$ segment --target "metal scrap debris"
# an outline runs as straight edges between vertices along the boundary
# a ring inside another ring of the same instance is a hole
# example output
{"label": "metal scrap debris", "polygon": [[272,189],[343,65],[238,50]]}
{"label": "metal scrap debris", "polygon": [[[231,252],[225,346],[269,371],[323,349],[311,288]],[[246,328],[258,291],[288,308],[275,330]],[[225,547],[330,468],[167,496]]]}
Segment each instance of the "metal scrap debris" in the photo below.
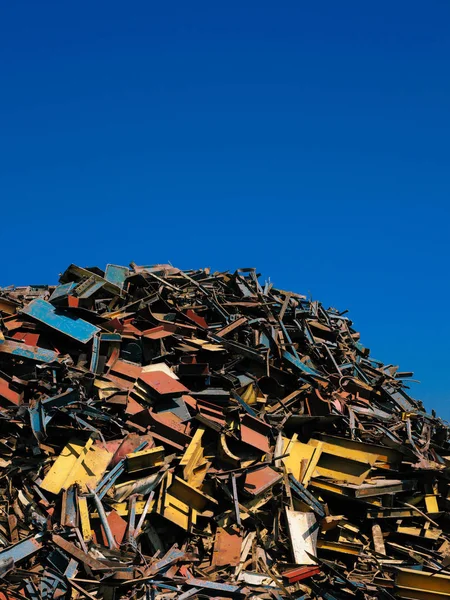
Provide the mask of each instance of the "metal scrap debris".
{"label": "metal scrap debris", "polygon": [[450,524],[447,516],[450,500],[450,428],[408,393],[411,374],[372,358],[347,314],[261,282],[254,268],[214,274],[209,269],[182,271],[169,265],[132,265],[108,265],[105,270],[70,265],[56,285],[0,288],[0,586],[4,599],[173,599],[202,598],[325,599],[436,599],[450,596]]}

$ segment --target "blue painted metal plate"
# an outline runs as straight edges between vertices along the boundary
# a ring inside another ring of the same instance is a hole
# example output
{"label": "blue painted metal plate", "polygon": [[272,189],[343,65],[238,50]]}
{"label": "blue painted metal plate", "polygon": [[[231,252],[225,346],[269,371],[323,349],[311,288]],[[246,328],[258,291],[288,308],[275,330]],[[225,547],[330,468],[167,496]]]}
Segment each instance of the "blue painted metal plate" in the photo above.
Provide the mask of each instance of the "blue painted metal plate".
{"label": "blue painted metal plate", "polygon": [[35,299],[21,311],[21,312],[42,323],[84,344],[91,340],[92,338],[101,329],[78,317],[61,312],[57,312],[57,309],[49,303],[41,299]]}
{"label": "blue painted metal plate", "polygon": [[77,284],[74,282],[68,282],[70,283],[62,284],[58,285],[54,291],[49,299],[50,302],[65,297],[75,288]]}
{"label": "blue painted metal plate", "polygon": [[43,539],[44,535],[42,532],[33,536],[25,539],[15,544],[0,552],[0,560],[7,560],[12,557],[15,563],[16,563],[31,556],[40,550],[42,546],[41,540]]}
{"label": "blue painted metal plate", "polygon": [[105,275],[105,279],[111,283],[116,285],[122,289],[126,278],[128,277],[130,272],[128,268],[121,266],[112,264],[108,264],[106,268]]}
{"label": "blue painted metal plate", "polygon": [[115,333],[102,333],[100,337],[101,337],[101,342],[121,342],[122,338],[121,334]]}
{"label": "blue painted metal plate", "polygon": [[103,287],[105,282],[101,279],[96,279],[92,276],[88,281],[84,281],[80,283],[76,290],[76,295],[80,298],[84,299],[89,298],[93,295]]}
{"label": "blue painted metal plate", "polygon": [[6,353],[24,358],[26,358],[40,362],[50,363],[56,361],[59,354],[53,351],[35,346],[32,346],[10,340],[0,340],[0,353]]}

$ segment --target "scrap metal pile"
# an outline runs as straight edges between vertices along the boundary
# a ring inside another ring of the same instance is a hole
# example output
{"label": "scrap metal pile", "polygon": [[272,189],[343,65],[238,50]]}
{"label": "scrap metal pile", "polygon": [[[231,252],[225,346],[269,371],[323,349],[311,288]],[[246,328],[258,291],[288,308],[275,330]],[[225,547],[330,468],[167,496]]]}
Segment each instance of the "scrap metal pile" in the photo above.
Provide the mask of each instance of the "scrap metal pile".
{"label": "scrap metal pile", "polygon": [[450,529],[448,507],[450,448],[448,426],[405,392],[411,375],[371,358],[346,314],[259,281],[254,268],[215,274],[208,270],[182,271],[169,265],[132,266],[107,265],[106,271],[72,265],[61,275],[59,286],[12,287],[0,289],[0,592],[1,599],[167,599],[248,597],[274,599],[407,598],[431,600],[450,596]]}

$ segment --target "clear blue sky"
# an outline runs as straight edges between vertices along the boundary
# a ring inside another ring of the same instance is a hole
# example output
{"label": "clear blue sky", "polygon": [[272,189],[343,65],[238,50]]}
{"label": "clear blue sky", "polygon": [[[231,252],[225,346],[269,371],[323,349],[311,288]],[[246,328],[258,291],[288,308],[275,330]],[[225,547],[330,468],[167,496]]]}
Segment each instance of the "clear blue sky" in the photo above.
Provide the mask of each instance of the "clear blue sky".
{"label": "clear blue sky", "polygon": [[450,418],[449,335],[450,49],[450,5],[449,1],[343,2],[204,1],[52,2],[3,2],[0,11],[0,154],[1,232],[0,285],[52,282],[70,262],[86,265],[170,262],[184,269],[206,266],[221,270],[255,266],[280,287],[310,294],[328,305],[349,309],[363,340],[376,357],[414,371],[421,384],[412,391],[446,418]]}

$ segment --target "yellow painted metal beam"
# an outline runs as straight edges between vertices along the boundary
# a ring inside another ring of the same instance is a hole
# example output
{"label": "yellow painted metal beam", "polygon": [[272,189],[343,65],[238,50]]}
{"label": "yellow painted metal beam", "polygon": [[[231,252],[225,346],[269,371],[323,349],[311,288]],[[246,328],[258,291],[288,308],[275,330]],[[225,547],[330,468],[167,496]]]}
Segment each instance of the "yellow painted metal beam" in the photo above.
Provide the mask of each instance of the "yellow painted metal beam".
{"label": "yellow painted metal beam", "polygon": [[148,449],[126,455],[126,466],[128,472],[136,472],[148,468],[161,465],[164,463],[164,456],[165,450],[163,446],[159,446]]}
{"label": "yellow painted metal beam", "polygon": [[252,405],[256,404],[257,400],[257,389],[256,389],[254,384],[252,383],[247,386],[248,387],[242,388],[238,391],[238,392],[240,396],[247,404]]}
{"label": "yellow painted metal beam", "polygon": [[174,476],[168,484],[168,488],[167,491],[173,496],[181,500],[192,508],[200,512],[202,512],[206,508],[208,504],[218,504],[218,502],[213,498],[202,492],[198,489],[190,485],[181,478]]}
{"label": "yellow painted metal beam", "polygon": [[361,553],[362,549],[361,545],[348,542],[336,541],[330,541],[323,539],[317,539],[317,548],[324,550],[332,551],[340,553],[354,555],[358,555]]}
{"label": "yellow painted metal beam", "polygon": [[84,541],[89,541],[92,536],[90,521],[86,497],[80,496],[78,499],[78,506],[81,524],[81,531]]}
{"label": "yellow painted metal beam", "polygon": [[397,596],[401,598],[406,598],[416,600],[436,600],[450,596],[450,576],[435,572],[428,572],[418,570],[399,568],[395,580]]}
{"label": "yellow painted metal beam", "polygon": [[429,514],[434,514],[439,513],[439,508],[437,500],[437,496],[433,494],[430,494],[425,496],[425,502],[426,512]]}
{"label": "yellow painted metal beam", "polygon": [[210,463],[205,459],[203,441],[203,437],[205,430],[204,426],[200,426],[195,433],[184,454],[179,465],[183,467],[183,476],[186,481],[195,488],[199,488],[202,484],[207,472]]}
{"label": "yellow painted metal beam", "polygon": [[290,439],[283,437],[283,450],[282,454],[289,454],[282,459],[288,473],[292,473],[296,479],[306,486],[308,485],[310,479],[313,474],[319,460],[321,452],[320,446],[312,446],[298,441],[296,434]]}
{"label": "yellow painted metal beam", "polygon": [[168,490],[172,483],[173,477],[171,473],[168,473],[161,484],[160,491],[155,508],[157,513],[170,521],[186,531],[190,531],[192,525],[196,524],[197,511],[188,504],[168,491]]}
{"label": "yellow painted metal beam", "polygon": [[386,463],[391,463],[396,464],[402,460],[402,455],[398,450],[375,444],[367,443],[336,436],[321,434],[320,440],[332,444],[341,448],[346,448],[350,450],[358,450],[366,454],[371,454],[376,456],[379,461]]}
{"label": "yellow painted metal beam", "polygon": [[315,470],[315,474],[339,481],[344,481],[358,485],[364,482],[377,459],[378,455],[357,450],[347,448],[313,439],[311,439],[307,444],[321,449],[321,454]]}
{"label": "yellow painted metal beam", "polygon": [[82,441],[72,440],[66,445],[60,455],[54,463],[41,484],[41,488],[46,491],[55,494],[59,494],[63,488],[67,488],[72,485],[77,484],[80,486],[82,492],[89,492],[87,485],[95,489],[105,472],[113,454],[101,446],[93,444],[93,440],[91,437],[86,444]]}
{"label": "yellow painted metal beam", "polygon": [[442,530],[437,528],[429,528],[421,527],[405,526],[399,525],[396,532],[418,537],[437,540],[440,536],[442,534]]}

